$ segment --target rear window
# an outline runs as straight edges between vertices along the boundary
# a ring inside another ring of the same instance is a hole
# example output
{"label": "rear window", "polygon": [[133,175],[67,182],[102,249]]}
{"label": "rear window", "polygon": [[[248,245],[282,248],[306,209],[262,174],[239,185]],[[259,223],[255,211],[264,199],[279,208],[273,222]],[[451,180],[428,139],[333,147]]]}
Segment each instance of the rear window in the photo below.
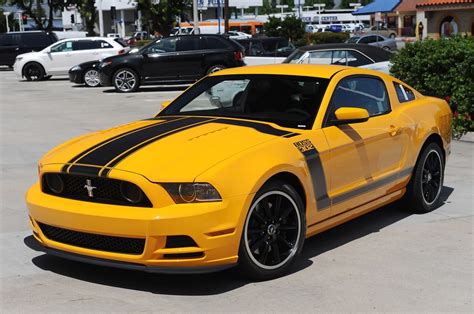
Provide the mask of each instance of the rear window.
{"label": "rear window", "polygon": [[19,45],[20,39],[20,35],[18,34],[1,34],[0,37],[0,46],[14,46]]}
{"label": "rear window", "polygon": [[230,43],[228,43],[224,40],[216,37],[206,37],[205,40],[205,48],[208,49],[225,49],[230,47]]}
{"label": "rear window", "polygon": [[116,38],[113,40],[122,46],[122,47],[126,47],[128,46],[124,41],[124,40],[120,38]]}

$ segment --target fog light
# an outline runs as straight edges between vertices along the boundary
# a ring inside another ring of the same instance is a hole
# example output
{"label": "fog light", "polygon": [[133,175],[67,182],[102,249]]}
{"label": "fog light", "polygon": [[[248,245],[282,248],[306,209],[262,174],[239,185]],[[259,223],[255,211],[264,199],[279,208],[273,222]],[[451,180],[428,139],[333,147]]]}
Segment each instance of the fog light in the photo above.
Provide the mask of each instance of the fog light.
{"label": "fog light", "polygon": [[56,174],[47,174],[45,178],[46,184],[50,191],[51,190],[53,193],[57,194],[61,194],[64,190],[64,182],[60,175]]}
{"label": "fog light", "polygon": [[135,203],[133,204],[140,203],[143,199],[143,194],[140,188],[138,188],[135,184],[127,182],[122,182],[120,185],[120,190],[122,197],[131,203]]}

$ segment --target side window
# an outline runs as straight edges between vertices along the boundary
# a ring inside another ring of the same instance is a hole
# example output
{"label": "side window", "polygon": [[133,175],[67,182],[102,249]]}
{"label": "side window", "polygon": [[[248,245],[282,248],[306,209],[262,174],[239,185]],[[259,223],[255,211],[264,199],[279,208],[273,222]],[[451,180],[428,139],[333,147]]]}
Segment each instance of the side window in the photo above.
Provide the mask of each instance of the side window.
{"label": "side window", "polygon": [[377,35],[376,40],[380,42],[380,41],[384,41],[386,39],[382,38],[384,37],[378,36]]}
{"label": "side window", "polygon": [[147,49],[147,53],[153,54],[154,53],[175,52],[176,50],[176,44],[178,40],[179,37],[168,37],[170,38],[165,38],[155,42],[155,43],[151,44]]}
{"label": "side window", "polygon": [[413,91],[410,89],[398,83],[395,83],[394,81],[394,86],[396,91],[397,97],[400,103],[408,102],[413,100],[416,98]]}
{"label": "side window", "polygon": [[79,41],[74,41],[72,46],[74,51],[85,50],[99,49],[99,44],[97,41],[89,40],[77,40]]}
{"label": "side window", "polygon": [[384,82],[374,77],[349,77],[340,81],[333,95],[331,102],[331,107],[329,117],[329,121],[335,119],[335,111],[342,107],[353,107],[366,109],[371,117],[384,114],[390,112],[390,107],[388,95]]}
{"label": "side window", "polygon": [[363,43],[366,44],[371,43],[376,41],[376,37],[374,36],[368,36],[361,38],[359,42],[359,43]]}
{"label": "side window", "polygon": [[16,34],[3,34],[1,35],[0,36],[0,46],[16,46],[20,44],[20,36]]}
{"label": "side window", "polygon": [[51,51],[52,53],[57,52],[69,52],[73,50],[73,42],[71,41],[66,41],[55,45],[51,48]]}
{"label": "side window", "polygon": [[304,59],[302,63],[315,64],[331,64],[332,59],[332,52],[330,51],[312,51],[314,52],[309,52],[309,53],[306,59]]}
{"label": "side window", "polygon": [[347,61],[348,61],[347,65],[350,66],[356,67],[373,63],[372,61],[358,52],[356,51],[347,51]]}
{"label": "side window", "polygon": [[225,49],[226,47],[226,45],[223,41],[218,38],[210,37],[206,37],[205,40],[206,44],[205,45],[205,49]]}
{"label": "side window", "polygon": [[347,59],[347,52],[344,50],[334,50],[332,54],[332,60],[331,64],[340,65],[347,65],[348,60]]}
{"label": "side window", "polygon": [[199,38],[195,37],[192,37],[184,36],[179,38],[179,39],[176,43],[176,51],[191,51],[199,49],[198,45],[199,43]]}
{"label": "side window", "polygon": [[109,43],[107,42],[102,40],[98,40],[97,42],[96,40],[97,46],[96,50],[97,49],[110,49],[114,47]]}

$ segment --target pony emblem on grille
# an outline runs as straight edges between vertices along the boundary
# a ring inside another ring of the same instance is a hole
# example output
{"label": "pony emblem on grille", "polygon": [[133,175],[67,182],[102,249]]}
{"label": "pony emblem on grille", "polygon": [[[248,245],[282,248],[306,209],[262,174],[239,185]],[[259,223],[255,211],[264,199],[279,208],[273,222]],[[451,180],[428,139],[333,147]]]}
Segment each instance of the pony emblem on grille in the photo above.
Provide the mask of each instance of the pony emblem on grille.
{"label": "pony emblem on grille", "polygon": [[93,190],[97,188],[94,186],[92,186],[92,183],[90,179],[87,179],[86,181],[86,185],[84,185],[84,188],[87,189],[88,196],[91,198],[93,198],[94,197]]}

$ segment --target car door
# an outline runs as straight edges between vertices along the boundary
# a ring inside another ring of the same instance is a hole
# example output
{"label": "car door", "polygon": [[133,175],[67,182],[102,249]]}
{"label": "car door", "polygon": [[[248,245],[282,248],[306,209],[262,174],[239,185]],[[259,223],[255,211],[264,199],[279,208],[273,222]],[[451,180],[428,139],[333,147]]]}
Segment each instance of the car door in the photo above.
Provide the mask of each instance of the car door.
{"label": "car door", "polygon": [[176,45],[179,37],[175,36],[161,39],[148,46],[142,53],[143,57],[142,70],[142,75],[145,81],[152,82],[163,80],[175,80],[179,77],[175,68],[176,64],[175,60],[177,52],[176,51]]}
{"label": "car door", "polygon": [[16,56],[21,53],[20,50],[20,34],[0,34],[0,65],[13,65],[15,61]]}
{"label": "car door", "polygon": [[[44,64],[48,74],[55,75],[60,75],[66,73],[69,69],[73,59],[72,55],[73,49],[73,40],[68,40],[56,44],[51,47],[49,51],[47,51],[43,57]],[[81,63],[82,62],[78,62],[73,65]]]}
{"label": "car door", "polygon": [[[407,144],[407,138],[401,135],[400,130],[397,125],[396,113],[392,112],[390,98],[386,84],[381,78],[374,76],[351,75],[341,79],[334,91],[325,118],[323,131],[331,151],[331,155],[326,164],[330,176],[329,195],[332,201],[331,214],[336,215],[345,211],[386,195],[396,185],[400,169],[400,161],[404,148]],[[334,124],[336,110],[342,107],[354,107],[366,109],[370,117],[366,122],[338,125]]]}
{"label": "car door", "polygon": [[201,75],[205,70],[202,69],[204,65],[205,58],[209,55],[215,53],[216,51],[212,49],[208,49],[203,37],[195,36],[181,36],[176,44],[176,54],[172,61],[174,64],[175,73],[180,80],[193,80],[201,76]]}

